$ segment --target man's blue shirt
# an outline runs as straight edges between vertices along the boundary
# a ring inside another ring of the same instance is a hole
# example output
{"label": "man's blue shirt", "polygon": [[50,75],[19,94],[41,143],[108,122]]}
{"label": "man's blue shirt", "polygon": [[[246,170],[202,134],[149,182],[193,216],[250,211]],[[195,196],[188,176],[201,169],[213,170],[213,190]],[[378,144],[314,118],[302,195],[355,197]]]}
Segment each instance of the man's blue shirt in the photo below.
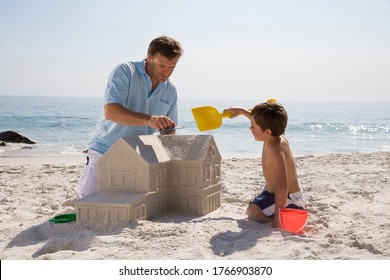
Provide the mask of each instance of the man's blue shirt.
{"label": "man's blue shirt", "polygon": [[[164,83],[160,83],[152,93],[152,84],[149,76],[146,72],[144,60],[139,62],[129,62],[118,65],[111,73],[105,94],[105,104],[117,103],[132,111],[145,113],[151,115],[164,115],[168,117],[178,125],[177,102],[177,92],[175,86],[171,83],[169,79]],[[88,148],[103,154],[121,137],[152,134],[156,131],[152,128],[147,126],[124,126],[107,120],[103,117],[96,125],[96,130],[93,134],[88,146]]]}

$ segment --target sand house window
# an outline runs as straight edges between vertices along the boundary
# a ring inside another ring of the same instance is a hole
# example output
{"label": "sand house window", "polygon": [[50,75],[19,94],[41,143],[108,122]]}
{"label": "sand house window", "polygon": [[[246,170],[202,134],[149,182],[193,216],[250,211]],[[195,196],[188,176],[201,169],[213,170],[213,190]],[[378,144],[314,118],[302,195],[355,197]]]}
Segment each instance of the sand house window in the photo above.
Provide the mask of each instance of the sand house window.
{"label": "sand house window", "polygon": [[114,222],[127,221],[128,219],[128,213],[126,208],[113,208],[109,207],[108,210],[108,217],[110,222]]}
{"label": "sand house window", "polygon": [[210,181],[211,177],[211,170],[210,166],[206,166],[205,169],[205,179],[206,181]]}
{"label": "sand house window", "polygon": [[214,157],[216,155],[216,151],[215,146],[211,146],[210,149],[210,153],[211,157]]}
{"label": "sand house window", "polygon": [[97,208],[95,207],[87,207],[81,206],[83,207],[80,207],[78,212],[79,218],[82,221],[91,221],[95,222],[97,219]]}
{"label": "sand house window", "polygon": [[112,187],[123,188],[125,187],[129,189],[133,189],[135,188],[134,181],[134,174],[130,172],[116,171],[112,171],[110,174],[110,184]]}
{"label": "sand house window", "polygon": [[135,207],[134,212],[135,215],[135,219],[146,219],[146,204],[143,204],[138,207]]}
{"label": "sand house window", "polygon": [[216,178],[220,178],[220,165],[219,164],[215,164],[214,168],[215,172],[215,176]]}
{"label": "sand house window", "polygon": [[197,172],[196,168],[192,168],[190,169],[189,170],[189,186],[194,187],[198,186],[197,185],[198,172]]}
{"label": "sand house window", "polygon": [[164,199],[157,201],[157,213],[165,213],[166,211],[166,200]]}
{"label": "sand house window", "polygon": [[166,186],[166,169],[162,169],[162,170],[157,171],[157,180],[156,184],[157,190],[162,189],[164,189]]}

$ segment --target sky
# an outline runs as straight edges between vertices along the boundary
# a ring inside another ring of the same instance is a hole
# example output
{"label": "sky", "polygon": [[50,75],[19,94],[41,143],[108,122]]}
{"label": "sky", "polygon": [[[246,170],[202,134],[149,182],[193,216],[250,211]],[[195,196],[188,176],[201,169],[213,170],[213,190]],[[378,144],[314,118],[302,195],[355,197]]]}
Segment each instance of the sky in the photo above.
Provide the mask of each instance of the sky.
{"label": "sky", "polygon": [[390,0],[191,0],[106,0],[62,0],[0,0],[0,95],[74,96],[103,97],[108,78],[113,68],[121,62],[143,60],[151,39],[166,34],[181,42],[185,54],[180,60],[171,78],[178,90],[179,98],[228,100],[233,99],[264,100],[271,97],[278,100],[381,101],[390,101]]}

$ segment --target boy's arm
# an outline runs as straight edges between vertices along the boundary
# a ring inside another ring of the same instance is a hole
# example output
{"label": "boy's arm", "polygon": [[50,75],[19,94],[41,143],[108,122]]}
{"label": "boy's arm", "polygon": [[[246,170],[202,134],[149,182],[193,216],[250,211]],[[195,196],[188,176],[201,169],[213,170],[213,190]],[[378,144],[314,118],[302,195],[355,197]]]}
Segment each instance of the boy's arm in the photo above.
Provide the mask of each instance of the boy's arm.
{"label": "boy's arm", "polygon": [[280,222],[279,215],[280,209],[284,209],[285,207],[288,194],[288,178],[285,157],[284,153],[281,151],[276,151],[273,155],[273,162],[272,167],[273,171],[272,174],[276,177],[271,181],[275,182],[275,211],[274,220],[272,226],[275,227],[281,227]]}
{"label": "boy's arm", "polygon": [[230,112],[231,114],[230,118],[234,118],[240,115],[242,115],[250,119],[250,110],[246,109],[247,108],[237,107],[233,107],[226,109],[222,112]]}

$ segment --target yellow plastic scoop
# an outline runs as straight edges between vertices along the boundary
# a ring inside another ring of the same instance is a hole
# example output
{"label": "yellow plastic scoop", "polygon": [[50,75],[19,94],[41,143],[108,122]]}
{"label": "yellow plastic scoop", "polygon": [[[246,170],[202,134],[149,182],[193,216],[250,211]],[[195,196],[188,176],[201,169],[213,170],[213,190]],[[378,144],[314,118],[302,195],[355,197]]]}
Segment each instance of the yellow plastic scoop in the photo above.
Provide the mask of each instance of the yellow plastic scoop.
{"label": "yellow plastic scoop", "polygon": [[228,118],[232,115],[231,114],[230,112],[224,113],[219,113],[219,111],[215,108],[211,106],[201,106],[203,107],[192,108],[192,112],[196,123],[198,127],[199,131],[204,131],[211,130],[219,128],[222,124],[222,118]]}
{"label": "yellow plastic scoop", "polygon": [[[195,120],[198,127],[199,131],[204,131],[211,130],[219,128],[222,124],[222,118],[228,118],[232,115],[231,114],[230,112],[223,113],[219,113],[219,111],[215,108],[211,106],[204,106],[200,107],[192,108],[192,112]],[[271,98],[266,101],[272,103],[276,102],[276,100],[272,98]]]}

